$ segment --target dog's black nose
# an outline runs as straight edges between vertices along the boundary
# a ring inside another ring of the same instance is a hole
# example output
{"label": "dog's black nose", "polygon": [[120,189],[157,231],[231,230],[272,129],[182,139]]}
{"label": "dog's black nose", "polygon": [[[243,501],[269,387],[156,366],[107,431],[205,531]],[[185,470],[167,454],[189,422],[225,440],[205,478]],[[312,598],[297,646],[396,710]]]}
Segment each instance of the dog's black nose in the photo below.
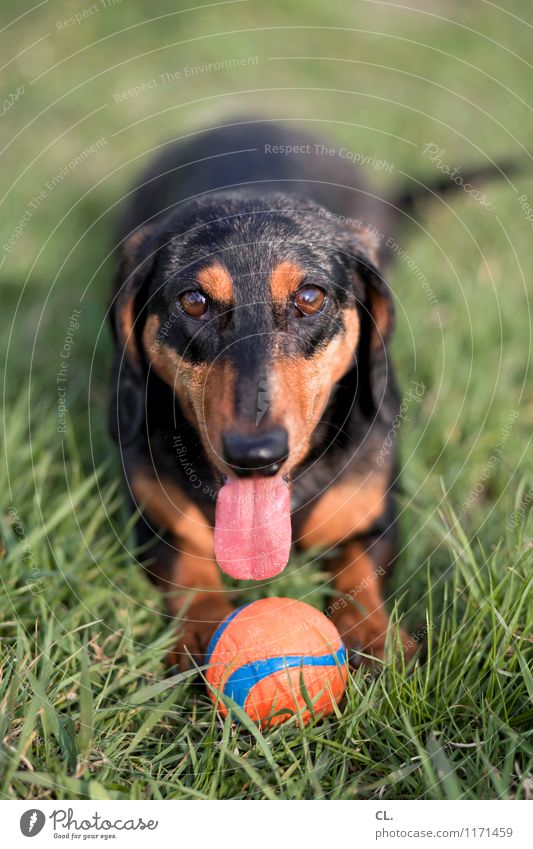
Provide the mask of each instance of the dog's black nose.
{"label": "dog's black nose", "polygon": [[224,459],[230,465],[237,476],[244,477],[255,474],[270,476],[278,472],[283,462],[288,457],[288,433],[283,427],[275,427],[259,435],[249,435],[233,432],[224,433],[222,439]]}

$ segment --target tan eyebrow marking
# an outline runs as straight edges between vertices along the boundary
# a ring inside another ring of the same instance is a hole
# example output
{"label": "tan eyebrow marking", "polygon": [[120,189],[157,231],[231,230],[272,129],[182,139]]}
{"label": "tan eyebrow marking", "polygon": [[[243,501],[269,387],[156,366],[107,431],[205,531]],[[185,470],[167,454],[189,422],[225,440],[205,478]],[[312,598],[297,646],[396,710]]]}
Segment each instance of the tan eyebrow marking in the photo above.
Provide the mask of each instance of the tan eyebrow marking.
{"label": "tan eyebrow marking", "polygon": [[272,298],[276,300],[286,301],[289,296],[293,294],[300,284],[304,277],[304,271],[299,265],[289,260],[285,260],[278,264],[273,270],[270,277],[270,286]]}
{"label": "tan eyebrow marking", "polygon": [[216,263],[203,269],[197,274],[197,280],[206,294],[215,300],[226,302],[231,302],[233,295],[233,283],[230,273],[219,263]]}

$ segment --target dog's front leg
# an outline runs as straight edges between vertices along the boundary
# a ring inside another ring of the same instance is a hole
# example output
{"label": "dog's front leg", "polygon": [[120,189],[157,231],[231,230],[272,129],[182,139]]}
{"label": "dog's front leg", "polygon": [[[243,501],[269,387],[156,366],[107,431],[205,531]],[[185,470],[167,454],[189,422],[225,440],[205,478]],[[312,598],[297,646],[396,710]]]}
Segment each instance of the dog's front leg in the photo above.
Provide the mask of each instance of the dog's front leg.
{"label": "dog's front leg", "polygon": [[199,508],[189,500],[175,482],[144,472],[132,476],[131,489],[143,516],[139,519],[139,540],[143,546],[143,565],[149,577],[163,591],[169,613],[177,621],[177,644],[167,656],[167,661],[181,670],[189,669],[193,660],[201,666],[210,639],[217,626],[232,610],[227,593],[222,584],[220,570],[214,558],[213,532]]}
{"label": "dog's front leg", "polygon": [[[336,592],[328,611],[336,625],[347,648],[352,666],[372,663],[372,658],[383,659],[387,643],[394,647],[395,639],[385,604],[384,583],[393,550],[388,540],[374,537],[365,537],[345,542],[338,556],[332,560],[329,567],[333,574],[333,585]],[[401,628],[398,635],[404,654],[408,660],[416,651],[418,644]]]}
{"label": "dog's front leg", "polygon": [[199,665],[203,663],[209,640],[219,624],[232,610],[220,579],[220,571],[214,559],[201,557],[191,552],[182,552],[176,554],[170,575],[169,588],[166,594],[168,610],[177,621],[177,642],[173,650],[167,654],[167,663],[182,670],[189,669],[193,661]]}

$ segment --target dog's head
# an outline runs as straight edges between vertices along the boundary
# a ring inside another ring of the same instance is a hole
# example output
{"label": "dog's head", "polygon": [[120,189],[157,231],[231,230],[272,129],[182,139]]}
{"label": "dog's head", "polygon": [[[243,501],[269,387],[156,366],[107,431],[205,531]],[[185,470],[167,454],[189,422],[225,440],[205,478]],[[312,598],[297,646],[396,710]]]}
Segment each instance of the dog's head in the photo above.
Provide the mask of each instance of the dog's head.
{"label": "dog's head", "polygon": [[[127,420],[119,435],[123,442],[133,439],[144,420],[144,387],[149,369],[172,388],[183,412],[199,434],[203,449],[218,479],[236,483],[231,497],[243,506],[242,498],[260,499],[260,490],[275,500],[283,483],[309,453],[315,432],[340,380],[353,371],[354,395],[367,417],[388,415],[387,344],[392,330],[393,310],[389,289],[376,266],[375,248],[367,230],[342,225],[313,202],[277,194],[258,197],[221,193],[188,203],[164,222],[142,228],[126,239],[113,312],[115,331],[125,357],[118,380],[127,388]],[[238,494],[239,488],[256,489],[247,495]]]}

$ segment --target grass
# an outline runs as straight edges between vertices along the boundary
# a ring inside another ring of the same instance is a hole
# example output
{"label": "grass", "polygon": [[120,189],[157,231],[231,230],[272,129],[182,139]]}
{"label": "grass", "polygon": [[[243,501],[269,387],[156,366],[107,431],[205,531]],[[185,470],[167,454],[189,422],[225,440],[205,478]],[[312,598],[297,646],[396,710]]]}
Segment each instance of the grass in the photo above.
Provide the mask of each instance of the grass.
{"label": "grass", "polygon": [[[438,142],[450,166],[522,153],[533,133],[527,57],[532,21],[528,3],[434,5],[427,13],[376,3],[300,4],[281,0],[270,7],[250,1],[184,12],[188,4],[117,3],[63,32],[55,23],[74,13],[70,3],[46,4],[0,33],[5,60],[4,91],[25,90],[4,116],[1,242],[3,246],[29,207],[32,213],[12,251],[2,251],[0,338],[4,353],[5,461],[2,467],[0,641],[2,668],[0,687],[0,794],[2,798],[530,798],[533,793],[531,463],[528,454],[533,408],[529,391],[531,231],[517,196],[533,197],[533,178],[527,174],[486,187],[495,208],[491,214],[460,192],[420,209],[421,221],[400,235],[402,251],[391,274],[399,319],[394,352],[405,397],[413,380],[425,386],[422,403],[410,403],[399,433],[404,469],[401,497],[402,561],[391,588],[390,608],[427,641],[427,651],[409,671],[394,659],[376,676],[360,671],[352,676],[338,715],[300,730],[295,721],[265,734],[224,724],[214,713],[203,685],[190,678],[167,681],[162,659],[174,636],[159,599],[138,568],[120,483],[120,462],[106,436],[105,405],[110,345],[105,324],[114,207],[155,145],[238,108],[303,120],[338,143],[394,164],[393,175],[368,171],[377,184],[437,176],[422,147]],[[268,593],[326,604],[327,588],[317,565],[296,561],[267,588],[245,589],[246,599]],[[58,434],[56,375],[71,310],[82,309],[68,365],[66,431]],[[30,201],[81,151],[103,136],[105,144],[74,169],[33,209]],[[184,68],[235,57],[257,57],[256,64],[184,76]],[[178,69],[183,77],[117,102],[113,95]],[[21,14],[20,3],[9,0],[2,5],[5,23]],[[408,263],[411,257],[431,284],[434,303]]]}

